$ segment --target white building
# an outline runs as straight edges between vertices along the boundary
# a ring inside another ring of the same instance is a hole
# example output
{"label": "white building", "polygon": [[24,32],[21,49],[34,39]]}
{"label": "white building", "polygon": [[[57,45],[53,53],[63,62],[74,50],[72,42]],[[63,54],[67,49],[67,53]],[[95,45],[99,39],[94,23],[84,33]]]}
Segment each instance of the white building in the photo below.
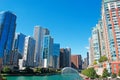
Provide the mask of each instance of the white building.
{"label": "white building", "polygon": [[[24,46],[25,44],[24,50],[23,59],[19,60],[20,61],[19,65],[22,70],[24,66],[25,67],[34,67],[34,57],[35,45],[35,41],[32,37],[28,36],[26,37],[25,38],[25,42]],[[21,65],[23,66],[20,66]]]}

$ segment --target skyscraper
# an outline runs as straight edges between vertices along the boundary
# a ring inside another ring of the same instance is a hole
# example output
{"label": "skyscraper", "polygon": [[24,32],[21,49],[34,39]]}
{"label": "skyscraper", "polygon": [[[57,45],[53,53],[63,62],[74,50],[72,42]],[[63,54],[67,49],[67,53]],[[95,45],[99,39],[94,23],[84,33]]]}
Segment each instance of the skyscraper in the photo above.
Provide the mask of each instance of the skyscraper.
{"label": "skyscraper", "polygon": [[32,37],[28,36],[26,37],[25,38],[24,50],[23,59],[23,66],[28,67],[26,66],[30,67],[34,67],[34,57],[35,45],[35,41]]}
{"label": "skyscraper", "polygon": [[11,59],[14,66],[17,65],[18,65],[19,61],[19,59],[22,59],[24,51],[25,37],[27,36],[21,33],[16,33],[14,39],[13,48],[13,52],[11,54],[12,59],[11,57]]}
{"label": "skyscraper", "polygon": [[93,42],[92,38],[93,37],[89,38],[90,48],[90,64],[92,67],[94,60],[94,55]]}
{"label": "skyscraper", "polygon": [[106,54],[108,58],[110,63],[111,63],[111,69],[112,73],[117,73],[117,75],[120,67],[120,0],[103,0],[102,5],[102,18],[103,26],[104,36],[105,42]]}
{"label": "skyscraper", "polygon": [[94,65],[92,64],[96,61],[98,64],[99,62],[99,60],[101,56],[106,55],[105,50],[105,45],[103,33],[103,28],[101,27],[103,27],[101,19],[100,21],[99,19],[98,24],[96,24],[96,25],[92,30],[92,35],[90,39],[89,38],[90,44],[90,65]]}
{"label": "skyscraper", "polygon": [[1,58],[5,57],[4,58],[3,64],[5,64],[3,65],[10,64],[10,53],[12,50],[12,46],[15,33],[16,25],[16,15],[8,11],[4,12],[0,12],[0,58]]}
{"label": "skyscraper", "polygon": [[60,68],[69,67],[71,67],[71,49],[69,48],[61,48],[60,51]]}
{"label": "skyscraper", "polygon": [[44,68],[53,67],[53,39],[50,35],[46,35],[44,36],[43,49],[43,66]]}
{"label": "skyscraper", "polygon": [[92,60],[90,61],[94,61],[90,63],[94,64],[92,63],[97,62],[98,63],[101,55],[100,48],[100,43],[99,45],[100,40],[99,37],[99,33],[97,25],[95,25],[97,26],[93,28],[92,32],[91,43],[90,42],[91,46],[90,45],[92,52],[91,50],[92,53],[90,54],[95,56],[94,57],[92,56],[91,55],[92,59],[91,57]]}
{"label": "skyscraper", "polygon": [[71,55],[71,67],[77,69],[77,70],[81,70],[82,68],[82,59],[81,55]]}
{"label": "skyscraper", "polygon": [[16,33],[14,38],[14,42],[13,49],[17,49],[18,53],[22,54],[20,55],[22,56],[24,52],[24,48],[25,38],[27,36],[21,33]]}
{"label": "skyscraper", "polygon": [[43,43],[44,35],[49,35],[49,30],[45,28],[43,28],[39,26],[35,26],[34,29],[34,39],[36,40],[35,51],[34,62],[35,66],[42,66],[42,55]]}
{"label": "skyscraper", "polygon": [[82,65],[82,69],[86,69],[88,67],[87,62],[87,58],[84,58],[83,64]]}
{"label": "skyscraper", "polygon": [[89,52],[87,52],[87,67],[89,64]]}
{"label": "skyscraper", "polygon": [[60,52],[60,44],[54,43],[53,48],[53,68],[57,68],[58,70],[59,66],[59,62]]}

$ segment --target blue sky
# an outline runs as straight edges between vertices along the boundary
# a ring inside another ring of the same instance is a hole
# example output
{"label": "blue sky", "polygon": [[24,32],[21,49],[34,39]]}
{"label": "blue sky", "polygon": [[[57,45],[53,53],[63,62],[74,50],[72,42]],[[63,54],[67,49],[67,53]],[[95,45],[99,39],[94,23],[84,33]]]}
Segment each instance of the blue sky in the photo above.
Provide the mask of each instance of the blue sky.
{"label": "blue sky", "polygon": [[41,26],[49,29],[52,36],[53,38],[54,36],[54,42],[59,43],[60,43],[61,47],[70,47],[72,50],[72,54],[82,54],[83,57],[87,56],[86,55],[87,50],[85,47],[89,46],[89,42],[88,39],[91,35],[92,26],[93,28],[97,23],[100,18],[101,12],[101,0],[0,0],[0,11],[7,11],[7,10],[11,11],[17,15],[17,25],[16,32],[21,32],[27,35],[33,35],[33,30],[35,25],[41,25]]}

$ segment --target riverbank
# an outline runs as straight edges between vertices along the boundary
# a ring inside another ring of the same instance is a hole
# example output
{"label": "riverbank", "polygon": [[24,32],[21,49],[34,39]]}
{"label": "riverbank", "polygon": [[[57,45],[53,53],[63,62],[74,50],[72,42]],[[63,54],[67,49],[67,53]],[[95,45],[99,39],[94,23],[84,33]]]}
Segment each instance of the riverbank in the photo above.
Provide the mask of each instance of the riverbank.
{"label": "riverbank", "polygon": [[88,77],[84,75],[79,73],[80,76],[85,80],[87,77],[88,79]]}

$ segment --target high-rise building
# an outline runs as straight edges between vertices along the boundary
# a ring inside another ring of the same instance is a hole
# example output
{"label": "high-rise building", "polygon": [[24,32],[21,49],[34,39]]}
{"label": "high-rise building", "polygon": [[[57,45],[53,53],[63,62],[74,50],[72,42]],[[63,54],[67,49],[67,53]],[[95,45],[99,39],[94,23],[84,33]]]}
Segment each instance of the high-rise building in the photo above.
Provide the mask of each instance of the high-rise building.
{"label": "high-rise building", "polygon": [[42,52],[43,56],[43,66],[44,68],[53,67],[53,39],[50,35],[46,35],[44,36],[43,49],[43,54]]}
{"label": "high-rise building", "polygon": [[43,43],[44,35],[49,35],[49,30],[45,28],[43,28],[39,26],[35,26],[34,29],[34,38],[36,41],[35,50],[34,63],[35,66],[42,66],[42,55]]}
{"label": "high-rise building", "polygon": [[71,67],[71,48],[61,48],[60,51],[60,68],[69,67]]}
{"label": "high-rise building", "polygon": [[102,29],[103,26],[101,20],[99,20],[98,24],[93,28],[92,33],[92,37],[89,39],[90,43],[90,65],[94,65],[92,64],[96,61],[98,64],[99,62],[99,60],[101,56],[106,55],[105,50],[105,44],[103,34],[103,27]]}
{"label": "high-rise building", "polygon": [[16,33],[14,39],[13,48],[13,52],[11,54],[12,59],[11,57],[11,59],[14,66],[17,65],[18,65],[19,61],[19,59],[22,59],[24,51],[25,37],[27,36],[21,33]]}
{"label": "high-rise building", "polygon": [[[0,57],[2,60],[4,56],[4,60],[0,62],[4,62],[3,63],[4,65],[9,64],[10,64],[10,53],[12,50],[12,46],[15,33],[16,25],[16,15],[8,11],[4,12],[0,12]],[[1,66],[2,63],[0,63]]]}
{"label": "high-rise building", "polygon": [[77,70],[81,70],[82,68],[82,59],[81,55],[71,55],[71,67],[77,69]]}
{"label": "high-rise building", "polygon": [[[25,37],[25,41],[24,48],[23,60],[20,60],[24,62],[21,64],[19,64],[19,66],[23,65],[23,67],[34,67],[34,57],[35,45],[35,41],[32,37],[29,36]],[[20,61],[20,63],[21,63],[21,62]]]}
{"label": "high-rise building", "polygon": [[90,48],[90,59],[89,63],[90,61],[90,66],[92,66],[94,61],[94,51],[93,46],[93,42],[92,38],[89,38]]}
{"label": "high-rise building", "polygon": [[87,58],[84,58],[83,64],[82,65],[82,69],[86,69],[88,67],[87,62]]}
{"label": "high-rise building", "polygon": [[103,0],[102,3],[102,16],[103,28],[104,34],[105,44],[106,54],[108,58],[110,63],[111,63],[111,69],[112,73],[117,73],[119,72],[120,64],[120,0]]}
{"label": "high-rise building", "polygon": [[19,54],[20,53],[21,56],[23,56],[24,50],[25,37],[27,36],[21,33],[16,33],[14,39],[13,51],[15,48]]}
{"label": "high-rise building", "polygon": [[89,64],[89,52],[87,52],[87,67]]}
{"label": "high-rise building", "polygon": [[92,31],[91,44],[90,42],[91,46],[90,45],[92,52],[91,50],[91,55],[95,55],[93,56],[95,57],[91,56],[92,58],[91,62],[92,61],[94,61],[90,63],[92,64],[96,61],[98,63],[101,55],[99,42],[100,42],[98,28],[96,24],[96,28],[95,26]]}
{"label": "high-rise building", "polygon": [[59,62],[60,52],[60,44],[54,43],[53,48],[53,68],[57,68],[58,70],[59,66]]}

